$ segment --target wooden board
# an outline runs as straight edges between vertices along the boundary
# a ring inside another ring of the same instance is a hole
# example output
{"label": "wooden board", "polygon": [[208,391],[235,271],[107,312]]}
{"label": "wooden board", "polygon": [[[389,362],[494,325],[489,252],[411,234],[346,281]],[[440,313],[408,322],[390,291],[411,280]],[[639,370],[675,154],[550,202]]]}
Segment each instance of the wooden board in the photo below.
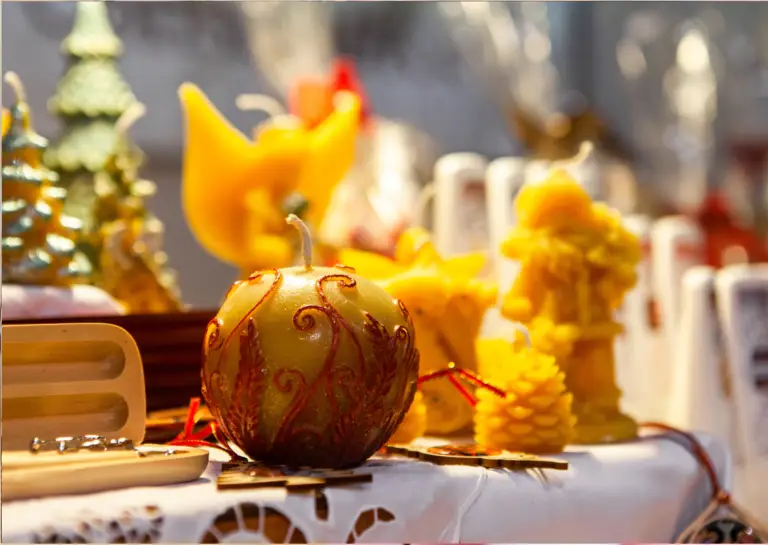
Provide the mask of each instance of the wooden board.
{"label": "wooden board", "polygon": [[135,342],[125,330],[114,325],[81,323],[70,324],[2,325],[2,401],[3,449],[26,450],[34,437],[46,438],[92,434],[113,438],[128,438],[136,444],[142,443],[145,430],[146,402],[141,358]]}

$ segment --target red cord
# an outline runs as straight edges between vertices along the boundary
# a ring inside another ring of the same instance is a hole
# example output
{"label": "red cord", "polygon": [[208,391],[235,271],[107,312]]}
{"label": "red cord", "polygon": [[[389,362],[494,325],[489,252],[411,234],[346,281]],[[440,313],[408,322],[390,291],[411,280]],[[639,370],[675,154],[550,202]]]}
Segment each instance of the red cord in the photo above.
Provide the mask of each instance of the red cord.
{"label": "red cord", "polygon": [[730,502],[730,494],[722,488],[713,462],[706,450],[694,434],[676,428],[666,424],[655,422],[642,423],[640,427],[661,430],[676,435],[686,440],[688,449],[694,456],[705,471],[711,484],[713,499],[723,504]]}
{"label": "red cord", "polygon": [[458,391],[472,407],[476,407],[477,401],[475,398],[454,375],[448,375],[448,379],[450,382]]}
{"label": "red cord", "polygon": [[486,389],[498,396],[504,398],[507,394],[505,391],[485,381],[475,374],[469,371],[455,367],[452,362],[447,368],[423,375],[418,378],[418,384],[420,385],[426,382],[440,378],[447,377],[450,381],[472,406],[475,406],[476,400],[472,394],[458,381],[455,375],[474,386]]}
{"label": "red cord", "polygon": [[[201,401],[199,397],[190,398],[188,413],[184,428],[176,437],[167,444],[173,446],[182,446],[214,448],[226,452],[230,457],[230,462],[242,458],[229,447],[227,438],[215,423],[210,423],[204,427],[201,431],[194,433],[194,427],[197,420],[197,416]],[[219,443],[215,443],[204,440],[213,435]]]}

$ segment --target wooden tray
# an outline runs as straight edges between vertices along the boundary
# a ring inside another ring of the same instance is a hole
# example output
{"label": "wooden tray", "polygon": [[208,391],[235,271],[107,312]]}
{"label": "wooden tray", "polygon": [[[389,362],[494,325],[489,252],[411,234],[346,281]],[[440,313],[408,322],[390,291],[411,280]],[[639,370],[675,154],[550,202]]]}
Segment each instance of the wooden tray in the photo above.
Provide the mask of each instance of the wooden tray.
{"label": "wooden tray", "polygon": [[89,493],[127,487],[171,484],[198,479],[208,464],[208,452],[201,449],[140,444],[145,437],[146,403],[143,367],[138,347],[129,333],[116,325],[101,323],[47,323],[49,324],[2,325],[3,361],[2,387],[3,459],[2,497],[4,501],[55,495]]}
{"label": "wooden tray", "polygon": [[[76,461],[66,460],[77,455],[55,455],[66,463],[48,464],[37,464],[33,467],[13,469],[4,468],[2,482],[2,496],[4,502],[8,501],[61,495],[84,494],[132,487],[157,486],[187,482],[198,479],[207,467],[209,455],[205,450],[187,447],[164,447],[148,445],[138,447],[137,451],[145,456],[110,457],[103,452],[92,453],[91,459]],[[3,465],[7,464],[6,457],[20,459],[24,453],[3,452]],[[166,452],[174,452],[165,456]]]}
{"label": "wooden tray", "polygon": [[2,403],[3,449],[27,449],[33,437],[77,436],[90,434],[128,438],[136,444],[142,443],[145,430],[146,402],[141,358],[136,344],[126,331],[112,324],[87,324],[2,325]]}
{"label": "wooden tray", "polygon": [[72,318],[4,321],[5,324],[54,324],[63,322],[72,323],[103,323],[116,325],[124,329],[134,338],[142,358],[144,371],[146,404],[148,411],[173,408],[186,405],[190,398],[200,396],[200,376],[202,345],[207,325],[216,315],[216,310],[159,314],[139,314],[123,316],[96,316],[84,318]]}

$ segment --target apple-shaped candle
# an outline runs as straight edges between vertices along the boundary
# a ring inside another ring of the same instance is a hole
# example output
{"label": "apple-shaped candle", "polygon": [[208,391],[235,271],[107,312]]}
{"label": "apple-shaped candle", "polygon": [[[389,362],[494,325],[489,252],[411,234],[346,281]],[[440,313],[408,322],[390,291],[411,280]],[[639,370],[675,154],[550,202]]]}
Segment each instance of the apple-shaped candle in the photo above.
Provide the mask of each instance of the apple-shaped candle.
{"label": "apple-shaped candle", "polygon": [[202,376],[204,398],[226,436],[252,459],[269,464],[335,469],[358,466],[384,445],[397,428],[411,404],[416,391],[419,356],[415,346],[413,323],[404,305],[373,282],[359,276],[349,267],[312,267],[310,229],[293,214],[286,221],[300,229],[304,266],[260,271],[233,285],[215,319],[210,323],[205,337]]}

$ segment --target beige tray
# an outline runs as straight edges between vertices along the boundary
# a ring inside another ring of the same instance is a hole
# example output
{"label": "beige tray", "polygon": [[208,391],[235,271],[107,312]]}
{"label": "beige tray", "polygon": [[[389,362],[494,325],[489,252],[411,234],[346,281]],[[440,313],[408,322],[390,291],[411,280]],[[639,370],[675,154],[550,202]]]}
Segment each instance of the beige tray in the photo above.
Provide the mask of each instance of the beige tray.
{"label": "beige tray", "polygon": [[141,358],[133,338],[124,329],[109,324],[67,324],[7,325],[2,326],[2,400],[3,450],[27,449],[33,436],[48,438],[92,434],[113,438],[124,437],[140,445],[145,433],[146,398]]}
{"label": "beige tray", "polygon": [[208,464],[208,452],[202,449],[148,445],[120,450],[30,453],[32,438],[47,439],[95,435],[111,439],[128,439],[132,445],[140,445],[145,435],[146,400],[141,357],[133,338],[123,329],[111,324],[71,323],[62,324],[2,325],[2,497],[4,501],[56,495],[89,493],[129,487],[163,485],[189,481],[199,478]]}
{"label": "beige tray", "polygon": [[[27,468],[3,469],[2,480],[2,501],[8,501],[53,496],[91,493],[133,487],[166,485],[192,481],[200,477],[207,466],[209,455],[207,451],[195,448],[146,445],[138,447],[138,451],[145,454],[158,450],[158,454],[141,457],[136,454],[124,457],[104,457],[102,461],[94,460],[68,461],[69,454],[53,455],[65,463],[43,465],[36,463]],[[6,453],[15,457],[17,464],[22,453]],[[93,453],[93,458],[100,458],[102,453]],[[33,460],[40,455],[28,455]],[[7,456],[3,453],[3,464]],[[170,451],[170,455],[161,454]]]}

